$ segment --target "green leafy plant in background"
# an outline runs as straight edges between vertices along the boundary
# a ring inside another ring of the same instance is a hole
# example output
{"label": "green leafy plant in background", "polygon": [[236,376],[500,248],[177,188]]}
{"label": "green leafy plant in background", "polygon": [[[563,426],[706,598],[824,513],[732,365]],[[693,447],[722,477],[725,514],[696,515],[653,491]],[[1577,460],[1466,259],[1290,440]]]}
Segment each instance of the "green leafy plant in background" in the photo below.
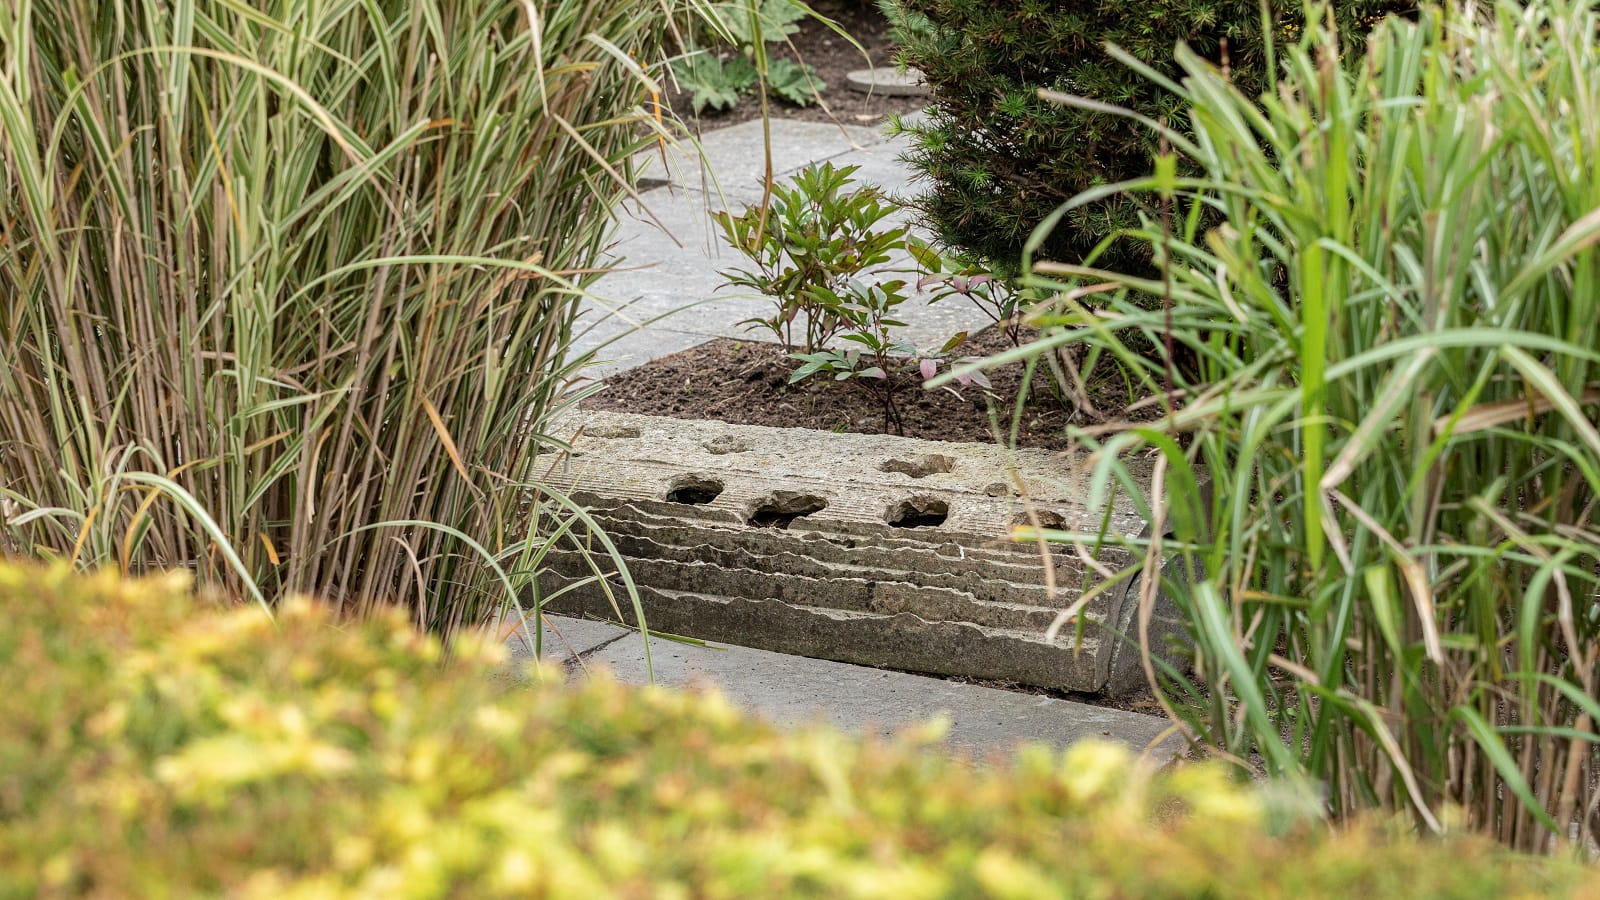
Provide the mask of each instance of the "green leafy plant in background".
{"label": "green leafy plant in background", "polygon": [[[727,242],[753,264],[754,269],[724,271],[729,284],[753,289],[774,301],[772,315],[740,323],[771,332],[801,363],[790,378],[791,385],[819,375],[859,384],[881,404],[886,429],[904,433],[895,395],[904,387],[895,376],[901,367],[920,373],[925,380],[934,376],[942,362],[967,339],[965,331],[952,337],[937,351],[921,351],[894,332],[907,324],[895,318],[895,309],[907,300],[905,279],[889,277],[904,270],[889,265],[903,254],[902,266],[938,256],[902,226],[885,224],[898,208],[873,186],[852,187],[857,166],[838,168],[827,162],[801,170],[788,185],[774,185],[768,207],[750,205],[737,216],[725,211],[713,214]],[[961,373],[961,383],[989,385],[982,373]],[[851,347],[834,346],[835,340],[851,342]]]}
{"label": "green leafy plant in background", "polygon": [[809,106],[819,102],[821,92],[826,89],[826,84],[811,65],[783,58],[770,59],[767,86],[769,92],[795,106]]}
{"label": "green leafy plant in background", "polygon": [[[1194,133],[1162,132],[1199,175],[1186,179],[1173,158],[1124,187],[1174,211],[1137,228],[1161,269],[1159,278],[1041,262],[1036,286],[1057,294],[1048,335],[1012,358],[1072,345],[1117,362],[1170,410],[1162,420],[1075,430],[1096,453],[1095,498],[1119,484],[1145,506],[1155,537],[1132,542],[1143,554],[1141,601],[1148,612],[1157,579],[1185,618],[1194,647],[1194,677],[1152,668],[1162,700],[1197,741],[1235,759],[1258,754],[1274,773],[1304,773],[1324,783],[1333,812],[1388,808],[1435,829],[1456,809],[1469,825],[1526,850],[1595,846],[1600,732],[1600,248],[1600,91],[1600,17],[1587,1],[1545,0],[1423,12],[1419,25],[1391,20],[1361,49],[1318,23],[1284,56],[1281,81],[1258,100],[1191,51],[1180,51],[1181,85],[1117,51],[1112,52],[1179,100]],[[1183,358],[1154,360],[1128,346],[1169,341]],[[1136,480],[1127,461],[1153,453],[1154,482]],[[1110,188],[1076,198],[1061,218],[1110,195]],[[1048,534],[1054,540],[1127,542],[1118,536]],[[1101,109],[1100,101],[1055,97],[1070,106]],[[1202,205],[1221,223],[1202,233]],[[1095,292],[1104,311],[1082,305]]]}
{"label": "green leafy plant in background", "polygon": [[441,646],[392,613],[352,627],[307,602],[288,604],[276,625],[255,609],[189,599],[180,576],[135,582],[0,565],[0,836],[0,896],[35,896],[601,897],[1062,898],[1582,896],[1585,872],[1577,865],[1517,856],[1470,835],[1430,841],[1378,822],[1331,830],[1318,820],[1314,802],[1283,788],[1238,785],[1213,766],[1186,766],[1152,776],[1123,748],[1090,742],[1060,753],[1037,745],[993,765],[975,766],[933,746],[935,726],[890,742],[862,742],[820,728],[787,735],[736,713],[722,697],[622,687],[602,675],[570,688],[511,685],[501,643],[466,641],[441,665]]}
{"label": "green leafy plant in background", "polygon": [[[898,47],[897,62],[920,70],[934,94],[929,115],[900,129],[910,134],[906,159],[920,174],[927,189],[912,201],[941,245],[962,251],[986,269],[1008,278],[1015,277],[1024,244],[1042,220],[1081,191],[1143,175],[1161,142],[1156,132],[1092,106],[1064,107],[1039,98],[1039,89],[1060,91],[1127,108],[1180,129],[1187,124],[1177,99],[1105,54],[1101,47],[1114,43],[1168,77],[1176,73],[1172,50],[1180,41],[1213,62],[1227,60],[1233,80],[1249,95],[1268,82],[1271,40],[1293,32],[1304,22],[1301,0],[1272,0],[1272,39],[1258,28],[1260,0],[1156,0],[1138,5],[1068,0],[902,0],[888,14]],[[1041,257],[1077,264],[1098,251],[1101,264],[1127,268],[1150,264],[1149,251],[1138,241],[1119,238],[1120,229],[1137,226],[1143,209],[1139,198],[1109,193],[1073,208],[1038,248]],[[1333,13],[1344,33],[1355,35],[1392,10],[1414,8],[1409,0],[1347,0],[1334,5]]]}
{"label": "green leafy plant in background", "polygon": [[417,620],[444,631],[494,615],[562,535],[587,531],[584,516],[549,491],[529,492],[552,460],[539,458],[543,429],[580,361],[568,353],[576,304],[605,245],[610,206],[627,191],[626,166],[647,120],[638,106],[652,86],[627,57],[657,57],[676,6],[625,1],[379,0],[357,4],[268,4],[259,9],[223,0],[131,5],[62,0],[0,6],[0,223],[0,549],[134,572],[181,566],[232,592],[264,601],[310,591],[353,611],[384,601],[412,602]]}
{"label": "green leafy plant in background", "polygon": [[791,0],[741,0],[706,5],[705,26],[697,30],[699,46],[671,64],[673,75],[678,84],[690,93],[693,110],[698,114],[706,108],[721,110],[733,108],[743,96],[764,84],[766,91],[791,104],[804,107],[817,102],[826,85],[810,65],[770,56],[770,45],[786,45],[807,17],[814,15],[806,4]]}
{"label": "green leafy plant in background", "polygon": [[722,210],[713,216],[729,246],[744,256],[754,268],[723,272],[731,285],[752,289],[773,301],[772,315],[740,323],[768,330],[789,348],[809,353],[819,350],[851,322],[844,298],[853,282],[887,273],[895,253],[905,248],[907,232],[903,226],[886,223],[897,209],[878,189],[855,182],[856,166],[836,167],[827,162],[800,170],[788,184],[772,185],[768,206],[749,205],[738,215]]}
{"label": "green leafy plant in background", "polygon": [[1020,345],[1024,311],[1027,307],[1027,294],[1006,281],[995,277],[984,268],[958,254],[942,253],[936,248],[920,240],[908,240],[907,250],[914,258],[923,274],[916,285],[919,290],[938,288],[930,298],[930,304],[951,297],[960,297],[977,307],[1003,331],[1014,346]]}
{"label": "green leafy plant in background", "polygon": [[811,13],[807,5],[797,0],[729,0],[731,1],[711,4],[712,14],[725,23],[728,35],[737,47],[752,46],[757,40],[773,43],[787,41],[801,30],[801,24]]}
{"label": "green leafy plant in background", "polygon": [[754,65],[743,56],[734,56],[725,60],[709,52],[698,52],[671,63],[674,77],[682,87],[690,92],[692,110],[697,114],[708,108],[715,110],[731,109],[758,81],[759,75]]}

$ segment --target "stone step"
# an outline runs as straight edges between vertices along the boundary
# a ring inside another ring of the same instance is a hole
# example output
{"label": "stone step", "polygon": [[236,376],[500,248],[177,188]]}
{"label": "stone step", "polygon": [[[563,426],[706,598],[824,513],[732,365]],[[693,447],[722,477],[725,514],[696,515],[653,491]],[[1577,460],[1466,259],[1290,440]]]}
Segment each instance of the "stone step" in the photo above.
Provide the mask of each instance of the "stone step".
{"label": "stone step", "polygon": [[[1086,455],[1037,450],[1013,450],[985,444],[961,444],[898,437],[777,428],[623,414],[580,411],[552,425],[552,434],[578,435],[579,452],[602,459],[601,465],[583,465],[583,456],[571,460],[551,477],[557,488],[662,505],[671,491],[694,480],[720,482],[720,492],[697,515],[715,512],[734,521],[745,521],[753,502],[771,493],[816,494],[829,505],[805,517],[805,525],[842,533],[883,534],[888,510],[923,493],[951,504],[938,528],[916,528],[915,540],[936,544],[938,534],[961,540],[1004,541],[1011,526],[1026,521],[1023,503],[1016,494],[1007,470],[1015,470],[1037,512],[1062,528],[1093,533],[1101,527],[1101,512],[1087,509],[1089,461]],[[1109,528],[1116,534],[1142,533],[1145,524],[1131,505],[1118,500],[1110,510]]]}
{"label": "stone step", "polygon": [[[1010,567],[1038,576],[1040,562],[1037,545],[1000,538],[931,541],[897,537],[900,532],[883,529],[869,536],[809,529],[805,518],[798,519],[787,529],[752,529],[742,518],[713,512],[699,516],[690,511],[680,516],[655,514],[661,505],[642,501],[619,502],[586,492],[574,496],[591,507],[596,518],[613,526],[612,531],[665,542],[679,542],[686,534],[716,548],[757,548],[775,552],[789,548],[826,563],[903,566],[913,559],[919,570],[944,574],[960,574],[971,571],[973,559],[989,566]],[[1073,555],[1060,552],[1051,553],[1060,575],[1082,572],[1081,562]],[[1123,550],[1109,547],[1104,553],[1126,556]]]}
{"label": "stone step", "polygon": [[[646,618],[657,630],[782,652],[932,673],[1012,681],[1071,691],[1122,693],[1143,685],[1142,667],[1124,637],[1134,626],[1137,576],[1095,595],[1082,611],[1085,638],[1080,646],[1074,629],[1046,643],[1046,629],[1096,576],[1074,548],[1056,545],[1050,555],[1056,590],[1047,589],[1039,547],[1010,539],[1013,526],[1026,520],[1024,500],[1006,486],[1020,483],[1034,511],[1051,527],[1092,534],[1107,520],[1118,533],[1136,535],[1145,527],[1130,507],[1114,499],[1110,510],[1088,508],[1084,458],[1068,454],[916,440],[581,411],[558,423],[558,434],[575,434],[575,455],[558,461],[550,485],[590,508],[597,525],[609,535],[640,590]],[[551,605],[552,612],[631,620],[632,610],[612,605],[621,590],[589,577],[594,569],[582,553],[559,553],[541,588],[545,598],[567,588]],[[1106,572],[1127,569],[1135,560],[1118,547],[1095,553],[1095,566]],[[1155,610],[1158,638],[1173,633],[1163,600]]]}
{"label": "stone step", "polygon": [[[630,530],[625,521],[601,520],[613,542],[624,556],[687,562],[710,562],[734,569],[779,570],[813,578],[877,578],[889,573],[911,585],[956,589],[989,601],[1060,607],[1065,602],[1048,600],[1037,554],[1004,560],[987,559],[976,551],[970,556],[930,557],[929,552],[903,551],[896,553],[876,548],[843,549],[828,541],[807,541],[799,546],[766,546],[754,536],[732,530],[712,535],[712,527],[693,532],[677,532],[688,539],[679,544],[672,533]],[[1074,556],[1056,560],[1056,581],[1059,597],[1077,593],[1077,586],[1082,584],[1083,566]],[[836,552],[813,552],[826,548]]]}
{"label": "stone step", "polygon": [[795,515],[784,527],[825,528],[835,533],[875,536],[914,515],[940,519],[937,525],[917,526],[948,540],[976,542],[999,540],[1022,512],[997,518],[996,505],[963,490],[937,485],[898,486],[841,484],[825,475],[739,473],[737,478],[716,477],[713,470],[686,470],[680,462],[629,459],[612,461],[606,467],[583,467],[565,487],[573,497],[629,496],[641,508],[662,513],[669,509],[666,501],[654,499],[701,485],[717,492],[716,499],[694,506],[694,517],[726,524],[747,524],[765,512]]}
{"label": "stone step", "polygon": [[[627,567],[635,582],[661,588],[718,594],[732,599],[777,600],[793,605],[856,613],[896,614],[909,611],[933,620],[964,621],[983,626],[1044,632],[1056,618],[1057,610],[1037,605],[984,599],[967,592],[890,580],[895,573],[882,573],[882,580],[853,577],[810,577],[779,569],[728,568],[714,563],[674,562],[644,557],[627,557]],[[587,562],[570,552],[553,557],[553,570],[568,578],[584,578],[592,572]],[[772,571],[784,571],[784,578],[773,578]]]}
{"label": "stone step", "polygon": [[[912,612],[872,613],[794,605],[778,599],[731,598],[723,595],[669,589],[643,583],[638,588],[648,627],[655,631],[723,642],[755,636],[762,650],[933,674],[970,676],[1084,693],[1101,692],[1107,681],[1111,655],[1107,650],[1115,640],[1091,629],[1079,646],[1070,634],[1046,644],[1041,631],[985,627],[970,622],[929,620]],[[567,593],[547,608],[559,615],[615,619],[635,628],[638,622],[622,591],[616,591],[617,609],[592,582],[590,586]],[[547,591],[570,585],[572,581],[550,573],[540,580]]]}

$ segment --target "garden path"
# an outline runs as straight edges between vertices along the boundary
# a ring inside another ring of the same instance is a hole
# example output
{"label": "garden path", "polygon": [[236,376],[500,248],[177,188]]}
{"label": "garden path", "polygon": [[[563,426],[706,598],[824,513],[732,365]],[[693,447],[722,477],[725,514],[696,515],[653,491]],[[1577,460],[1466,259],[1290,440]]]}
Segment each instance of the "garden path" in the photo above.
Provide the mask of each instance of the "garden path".
{"label": "garden path", "polygon": [[[1183,741],[1169,730],[1166,718],[1046,696],[729,645],[695,646],[657,638],[649,642],[656,683],[674,687],[713,687],[741,709],[781,727],[791,728],[821,722],[851,733],[884,736],[945,716],[949,726],[942,743],[951,750],[977,757],[1033,741],[1060,747],[1088,738],[1121,742],[1141,751],[1158,741],[1148,755],[1161,764],[1183,753]],[[643,642],[636,631],[605,623],[549,615],[560,637],[545,629],[542,639],[545,660],[579,671],[603,666],[624,683],[643,685],[650,681]],[[533,652],[520,632],[508,642],[514,659],[526,661]]]}
{"label": "garden path", "polygon": [[[709,213],[721,209],[737,209],[760,200],[764,158],[761,121],[753,121],[704,133],[698,153],[690,144],[640,154],[645,190],[620,206],[611,264],[618,268],[599,279],[583,306],[576,351],[596,350],[599,363],[589,374],[602,376],[721,337],[770,339],[770,335],[747,330],[740,322],[768,311],[769,299],[728,287],[719,272],[740,266],[741,258],[724,245]],[[771,123],[775,178],[781,181],[810,164],[828,161],[837,166],[858,165],[857,180],[896,196],[911,193],[911,173],[898,159],[901,139],[887,139],[875,128],[777,119]],[[955,332],[983,328],[990,320],[972,305],[950,300],[934,306],[915,296],[896,311],[908,325],[902,335],[918,346],[939,346]]]}
{"label": "garden path", "polygon": [[[705,133],[698,152],[691,146],[643,154],[644,191],[621,206],[612,257],[617,269],[600,278],[583,306],[577,351],[596,350],[599,363],[587,373],[601,377],[721,337],[762,339],[738,323],[766,311],[769,300],[728,290],[718,272],[739,265],[735,254],[722,245],[709,212],[760,200],[764,157],[761,122],[753,121]],[[951,722],[945,745],[962,752],[981,754],[1033,740],[1061,747],[1087,737],[1117,740],[1141,749],[1161,738],[1152,755],[1164,762],[1183,750],[1165,718],[1038,695],[733,646],[697,647],[659,639],[650,641],[656,682],[676,686],[713,685],[739,707],[784,727],[822,721],[855,733],[887,734],[943,714]],[[775,175],[780,179],[818,161],[861,166],[855,177],[896,197],[911,191],[911,172],[896,159],[902,148],[873,128],[777,120],[771,123]],[[651,680],[638,634],[609,624],[550,616],[572,650],[546,632],[545,654],[578,669],[573,651],[589,666],[605,666],[626,683],[644,684]],[[904,335],[918,345],[939,345],[956,331],[982,329],[990,320],[972,305],[951,301],[934,306],[914,297],[897,311],[908,326]],[[510,641],[514,653],[525,658],[532,652],[520,635]]]}

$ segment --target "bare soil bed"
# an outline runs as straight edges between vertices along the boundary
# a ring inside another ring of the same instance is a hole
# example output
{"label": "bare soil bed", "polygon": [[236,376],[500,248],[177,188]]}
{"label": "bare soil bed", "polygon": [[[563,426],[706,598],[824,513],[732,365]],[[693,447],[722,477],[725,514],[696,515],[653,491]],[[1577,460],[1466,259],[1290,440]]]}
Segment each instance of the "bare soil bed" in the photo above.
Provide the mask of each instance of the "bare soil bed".
{"label": "bare soil bed", "polygon": [[[730,423],[865,433],[897,433],[887,424],[880,399],[859,383],[813,378],[791,386],[788,379],[799,365],[780,344],[762,341],[720,338],[609,377],[604,391],[584,401],[585,408],[687,419],[711,419]],[[943,441],[994,442],[996,420],[1008,431],[1025,371],[1018,364],[988,371],[991,389],[970,385],[951,390],[922,388],[920,375],[908,367],[892,374],[904,436]],[[1065,429],[1071,413],[1052,393],[1042,372],[1032,385],[1018,435],[1017,446],[1054,449],[1066,448]],[[993,327],[974,336],[958,351],[966,355],[989,356],[1011,347],[1008,337]]]}
{"label": "bare soil bed", "polygon": [[[887,23],[873,5],[852,0],[821,0],[811,5],[821,14],[833,20],[861,45],[860,50],[828,27],[811,19],[804,22],[800,32],[791,39],[792,46],[770,44],[772,56],[811,64],[827,88],[822,92],[823,105],[799,107],[774,99],[769,106],[772,118],[873,126],[883,124],[891,114],[906,114],[923,108],[928,101],[915,97],[870,95],[848,88],[845,75],[852,70],[893,65],[894,47],[887,34]],[[663,99],[683,120],[696,125],[700,132],[761,118],[760,101],[756,96],[748,96],[730,110],[694,115],[687,93],[670,89]]]}

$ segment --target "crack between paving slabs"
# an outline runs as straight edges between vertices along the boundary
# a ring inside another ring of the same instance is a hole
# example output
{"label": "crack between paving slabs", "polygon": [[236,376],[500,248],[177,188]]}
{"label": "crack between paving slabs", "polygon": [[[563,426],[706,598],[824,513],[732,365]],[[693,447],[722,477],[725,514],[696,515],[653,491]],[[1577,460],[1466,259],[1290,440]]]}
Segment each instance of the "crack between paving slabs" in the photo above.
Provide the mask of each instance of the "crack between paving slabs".
{"label": "crack between paving slabs", "polygon": [[584,651],[572,651],[569,645],[570,654],[562,659],[563,669],[568,673],[581,670],[586,674],[588,669],[583,665],[585,661],[606,648],[617,642],[630,637],[636,637],[639,633],[635,630],[631,630],[606,640]]}

